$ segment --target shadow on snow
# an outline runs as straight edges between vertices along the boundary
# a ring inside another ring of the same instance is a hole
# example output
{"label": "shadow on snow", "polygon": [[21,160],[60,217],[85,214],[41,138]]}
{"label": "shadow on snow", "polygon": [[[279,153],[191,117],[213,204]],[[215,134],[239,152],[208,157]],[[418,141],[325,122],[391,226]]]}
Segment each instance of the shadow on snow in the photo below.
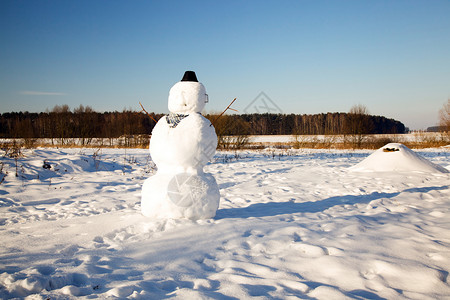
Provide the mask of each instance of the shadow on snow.
{"label": "shadow on snow", "polygon": [[234,218],[266,217],[296,213],[315,213],[322,212],[337,205],[351,205],[368,203],[374,200],[385,198],[392,198],[399,195],[401,193],[426,193],[435,190],[446,190],[450,187],[447,184],[446,186],[436,187],[428,187],[407,189],[402,192],[388,193],[383,193],[375,192],[365,195],[354,195],[336,196],[313,202],[305,202],[301,203],[289,202],[277,202],[257,203],[244,207],[221,209],[217,211],[216,219]]}

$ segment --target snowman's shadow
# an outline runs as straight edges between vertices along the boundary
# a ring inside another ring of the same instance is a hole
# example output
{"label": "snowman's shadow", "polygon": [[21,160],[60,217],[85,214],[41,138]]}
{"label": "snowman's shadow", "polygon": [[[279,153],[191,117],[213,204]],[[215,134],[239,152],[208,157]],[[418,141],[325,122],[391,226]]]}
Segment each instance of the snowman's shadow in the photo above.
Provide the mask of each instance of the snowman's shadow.
{"label": "snowman's shadow", "polygon": [[303,202],[299,203],[295,202],[278,202],[256,203],[250,205],[246,207],[241,207],[222,209],[218,210],[215,219],[236,218],[267,217],[297,213],[315,213],[322,212],[337,205],[351,205],[369,203],[374,200],[385,198],[392,198],[397,196],[402,193],[427,193],[431,191],[446,190],[450,187],[446,185],[447,186],[435,187],[428,187],[408,189],[400,192],[388,193],[373,192],[373,193],[365,195],[352,195],[336,196],[313,202]]}
{"label": "snowman's shadow", "polygon": [[238,184],[239,183],[229,182],[225,182],[227,183],[222,183],[218,185],[220,190],[232,187]]}

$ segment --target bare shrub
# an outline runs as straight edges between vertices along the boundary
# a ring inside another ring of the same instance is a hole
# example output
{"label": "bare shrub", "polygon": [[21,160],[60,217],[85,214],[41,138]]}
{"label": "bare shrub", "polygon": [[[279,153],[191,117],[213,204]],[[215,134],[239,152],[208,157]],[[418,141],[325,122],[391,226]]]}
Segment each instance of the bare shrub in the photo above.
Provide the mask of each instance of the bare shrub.
{"label": "bare shrub", "polygon": [[249,143],[249,139],[248,134],[249,130],[248,126],[243,120],[231,118],[229,115],[222,115],[221,117],[215,120],[214,126],[218,139],[218,149],[241,149],[246,147]]}
{"label": "bare shrub", "polygon": [[439,112],[439,115],[441,132],[443,132],[446,139],[447,139],[447,143],[448,142],[450,135],[450,99],[448,99],[447,103],[443,105],[443,106]]}
{"label": "bare shrub", "polygon": [[316,148],[319,141],[317,137],[318,136],[302,135],[294,135],[294,140],[292,143],[292,147],[296,149],[305,148]]}
{"label": "bare shrub", "polygon": [[405,142],[405,146],[406,145],[411,148],[422,148],[439,147],[448,145],[449,139],[448,140],[448,135],[445,133],[423,132],[418,132],[414,133],[414,139],[410,141]]}
{"label": "bare shrub", "polygon": [[13,158],[15,163],[15,176],[19,178],[19,158],[21,158],[24,156],[22,152],[22,145],[15,140],[17,139],[13,139],[11,143],[3,144],[2,145],[2,149],[4,152],[4,156],[6,156],[10,158]]}
{"label": "bare shrub", "polygon": [[35,138],[24,138],[24,147],[28,149],[31,149],[36,147],[37,139]]}
{"label": "bare shrub", "polygon": [[135,146],[141,148],[148,148],[150,139],[150,136],[147,134],[141,134],[136,136]]}
{"label": "bare shrub", "polygon": [[0,162],[0,184],[3,183],[8,173],[6,170],[5,172],[3,171],[4,167],[4,163],[2,162]]}
{"label": "bare shrub", "polygon": [[362,146],[362,147],[368,149],[377,149],[382,147],[386,145],[387,144],[395,142],[396,141],[389,137],[368,137]]}
{"label": "bare shrub", "polygon": [[321,144],[323,148],[329,148],[327,149],[334,148],[338,148],[336,147],[339,143],[339,136],[335,135],[326,135],[328,136],[324,136],[322,141]]}

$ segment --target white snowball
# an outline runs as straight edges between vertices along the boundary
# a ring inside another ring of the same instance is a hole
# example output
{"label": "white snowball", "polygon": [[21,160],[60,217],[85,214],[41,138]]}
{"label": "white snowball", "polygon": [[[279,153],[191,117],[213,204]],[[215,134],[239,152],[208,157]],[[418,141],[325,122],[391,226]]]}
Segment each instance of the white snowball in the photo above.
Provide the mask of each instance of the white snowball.
{"label": "white snowball", "polygon": [[207,100],[206,90],[202,83],[186,81],[182,81],[175,84],[171,89],[169,93],[168,107],[170,112],[175,113],[181,113],[186,114],[198,112],[199,114],[203,109]]}
{"label": "white snowball", "polygon": [[205,165],[211,160],[215,153],[217,145],[217,137],[214,128],[208,120],[198,113],[194,113],[183,119],[175,128],[171,128],[168,124],[165,117],[160,119],[153,130],[150,142],[150,152],[152,159],[158,167],[158,171],[167,173],[178,172],[187,172],[202,173]]}
{"label": "white snowball", "polygon": [[214,217],[219,205],[220,195],[218,186],[214,178],[211,174],[205,173],[198,175],[187,173],[180,173],[173,175],[159,173],[147,179],[144,183],[142,191],[142,212],[145,216],[157,219],[162,218],[185,218],[197,220],[198,219],[206,219]]}

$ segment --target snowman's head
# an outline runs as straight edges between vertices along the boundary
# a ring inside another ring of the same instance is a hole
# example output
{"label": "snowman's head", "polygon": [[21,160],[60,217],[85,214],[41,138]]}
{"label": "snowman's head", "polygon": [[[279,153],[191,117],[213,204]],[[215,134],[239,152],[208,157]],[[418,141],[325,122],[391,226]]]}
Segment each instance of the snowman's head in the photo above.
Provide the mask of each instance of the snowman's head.
{"label": "snowman's head", "polygon": [[206,93],[206,90],[202,83],[198,82],[194,71],[186,71],[182,80],[174,85],[169,91],[168,106],[170,112],[175,113],[181,113],[185,114],[194,113],[200,113],[203,109],[208,100],[208,97]]}

